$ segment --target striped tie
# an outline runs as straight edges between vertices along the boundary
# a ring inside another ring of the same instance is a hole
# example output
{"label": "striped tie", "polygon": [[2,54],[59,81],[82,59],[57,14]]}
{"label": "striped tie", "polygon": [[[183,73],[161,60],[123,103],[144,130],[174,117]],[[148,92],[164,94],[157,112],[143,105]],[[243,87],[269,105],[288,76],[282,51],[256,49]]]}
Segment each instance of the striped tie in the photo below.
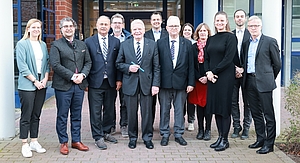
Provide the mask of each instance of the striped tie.
{"label": "striped tie", "polygon": [[171,50],[171,55],[173,61],[175,57],[175,48],[174,43],[177,41],[173,40],[170,42],[172,42],[170,52]]}
{"label": "striped tie", "polygon": [[103,43],[102,52],[104,60],[108,59],[107,58],[107,49],[106,40],[105,42],[106,37],[101,38],[103,39]]}
{"label": "striped tie", "polygon": [[138,63],[139,65],[141,62],[141,57],[142,59],[141,53],[140,44],[138,41],[137,43],[138,47],[137,45],[136,55]]}

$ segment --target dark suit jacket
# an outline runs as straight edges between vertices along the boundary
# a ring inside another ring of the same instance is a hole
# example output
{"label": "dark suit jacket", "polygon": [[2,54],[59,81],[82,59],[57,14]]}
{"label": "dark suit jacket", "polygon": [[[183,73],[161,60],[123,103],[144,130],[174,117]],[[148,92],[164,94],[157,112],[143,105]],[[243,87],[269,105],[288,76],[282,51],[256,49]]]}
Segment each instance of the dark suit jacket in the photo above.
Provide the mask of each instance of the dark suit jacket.
{"label": "dark suit jacket", "polygon": [[[51,45],[49,56],[50,61],[52,68],[54,72],[52,86],[55,89],[63,91],[66,91],[70,89],[73,83],[74,82],[70,80],[75,72],[77,66],[78,72],[79,73],[84,73],[87,77],[89,74],[92,62],[87,48],[84,42],[81,41],[76,39],[73,40],[73,47],[64,37],[52,42]],[[85,78],[82,83],[78,85],[81,89],[85,89],[86,88],[88,84]]]}
{"label": "dark suit jacket", "polygon": [[[242,48],[245,43],[249,42],[249,40],[251,36],[251,35],[247,29],[245,27],[245,29],[244,33],[241,47],[241,51],[240,54],[244,53],[243,52],[243,48]],[[236,65],[240,67],[241,67],[241,61],[240,59],[242,58],[238,57],[238,50],[237,53],[234,59],[235,66]],[[236,29],[232,31],[236,36]]]}
{"label": "dark suit jacket", "polygon": [[[271,91],[276,88],[276,85],[275,80],[281,68],[280,50],[279,49],[276,39],[266,36],[262,34],[259,41],[256,53],[255,62],[255,70],[256,78],[255,76],[257,88],[259,92],[267,92]],[[243,53],[241,54],[241,58],[242,64],[244,68],[244,72],[243,76],[244,76],[243,84],[245,87],[245,82],[247,77],[246,72],[247,74],[248,49],[249,51],[250,40],[243,45]]]}
{"label": "dark suit jacket", "polygon": [[[146,31],[144,35],[145,38],[148,38],[154,41],[155,41],[155,40],[152,29],[151,29],[147,31]],[[168,36],[168,32],[164,29],[162,27],[161,32],[160,38],[163,38]]]}
{"label": "dark suit jacket", "polygon": [[111,87],[116,87],[116,81],[121,81],[122,75],[122,73],[116,69],[115,62],[119,51],[120,45],[120,40],[112,36],[108,35],[108,51],[107,58],[108,59],[104,60],[101,48],[99,42],[98,34],[94,35],[94,36],[87,38],[85,42],[87,46],[92,61],[92,65],[89,76],[87,77],[89,85],[89,87],[95,88],[99,88],[102,84],[104,77],[104,73],[106,72],[108,77],[108,81]]}
{"label": "dark suit jacket", "polygon": [[134,42],[133,38],[132,38],[122,42],[116,62],[117,69],[124,73],[123,74],[122,87],[123,93],[130,96],[135,94],[137,90],[138,83],[140,83],[140,89],[144,95],[151,95],[151,90],[152,86],[160,86],[160,76],[159,61],[156,44],[154,41],[146,38],[144,38],[144,44],[142,57],[140,67],[144,69],[144,72],[140,71],[135,73],[129,72],[129,67],[131,64],[131,62],[137,63],[137,60],[133,43]]}
{"label": "dark suit jacket", "polygon": [[165,37],[157,41],[157,45],[159,56],[161,76],[161,88],[163,88],[167,89],[168,88],[184,90],[189,86],[195,86],[194,67],[194,65],[193,54],[189,52],[192,45],[190,41],[182,37],[179,37],[179,47],[177,61],[175,69],[173,69],[173,64],[171,56],[170,48],[169,37]]}

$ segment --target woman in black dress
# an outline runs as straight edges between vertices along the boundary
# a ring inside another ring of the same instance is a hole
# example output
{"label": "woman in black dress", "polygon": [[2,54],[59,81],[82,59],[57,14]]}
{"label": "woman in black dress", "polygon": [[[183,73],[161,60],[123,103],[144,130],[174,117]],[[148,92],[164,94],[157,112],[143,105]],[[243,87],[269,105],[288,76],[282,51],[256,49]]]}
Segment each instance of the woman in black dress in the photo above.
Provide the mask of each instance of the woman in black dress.
{"label": "woman in black dress", "polygon": [[237,41],[236,37],[230,30],[227,14],[221,10],[220,12],[216,13],[214,18],[214,22],[216,34],[213,36],[209,37],[205,47],[205,55],[204,67],[208,81],[207,96],[207,109],[208,113],[215,114],[215,118],[218,130],[219,136],[216,142],[210,145],[210,147],[215,149],[215,151],[222,151],[229,147],[228,136],[229,131],[231,122],[231,111],[232,95],[234,83],[235,75],[235,65],[233,61],[235,57],[237,50]]}

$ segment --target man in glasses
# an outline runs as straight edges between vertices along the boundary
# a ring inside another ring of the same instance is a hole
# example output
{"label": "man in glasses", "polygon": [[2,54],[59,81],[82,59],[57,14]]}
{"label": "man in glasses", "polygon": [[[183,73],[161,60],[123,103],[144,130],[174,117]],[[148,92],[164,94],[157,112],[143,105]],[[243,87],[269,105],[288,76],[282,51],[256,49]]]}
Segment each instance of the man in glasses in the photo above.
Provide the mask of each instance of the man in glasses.
{"label": "man in glasses", "polygon": [[261,148],[255,152],[258,154],[265,154],[273,151],[274,143],[276,135],[276,124],[273,104],[273,100],[272,93],[276,86],[275,80],[281,68],[280,51],[276,39],[266,36],[261,33],[262,27],[262,22],[260,18],[256,16],[251,16],[248,21],[248,29],[251,35],[250,41],[243,45],[243,52],[241,61],[244,68],[244,75],[243,85],[246,91],[247,97],[247,101],[249,102],[249,106],[254,121],[256,136],[256,142],[248,146],[250,148]]}
{"label": "man in glasses", "polygon": [[159,56],[161,77],[161,85],[159,95],[158,94],[160,105],[160,133],[162,137],[161,144],[163,146],[167,146],[169,141],[170,131],[170,117],[171,103],[173,103],[174,109],[174,133],[175,141],[181,145],[185,146],[187,143],[182,136],[184,133],[184,119],[183,110],[185,102],[187,97],[187,93],[191,92],[195,86],[194,67],[194,63],[192,54],[188,52],[192,45],[190,41],[184,38],[179,36],[180,28],[180,19],[176,16],[170,16],[167,21],[167,26],[166,28],[170,36],[158,40],[157,44]]}
{"label": "man in glasses", "polygon": [[70,17],[66,17],[61,20],[59,26],[63,37],[53,42],[52,41],[49,57],[52,68],[54,72],[53,77],[52,87],[55,89],[55,93],[57,110],[56,129],[61,146],[60,147],[60,153],[66,156],[69,152],[68,143],[67,124],[69,113],[70,112],[72,147],[81,151],[87,151],[90,149],[81,142],[81,116],[83,99],[84,95],[84,91],[88,84],[86,78],[90,71],[92,62],[87,48],[84,42],[81,41],[74,38],[75,29],[77,28],[76,22]]}

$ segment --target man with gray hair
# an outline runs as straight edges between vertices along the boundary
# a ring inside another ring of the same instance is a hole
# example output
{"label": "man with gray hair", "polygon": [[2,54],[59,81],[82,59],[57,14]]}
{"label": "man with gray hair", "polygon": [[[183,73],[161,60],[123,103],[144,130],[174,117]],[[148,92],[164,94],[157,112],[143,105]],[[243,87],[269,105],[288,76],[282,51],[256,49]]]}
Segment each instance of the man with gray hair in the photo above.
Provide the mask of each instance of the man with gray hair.
{"label": "man with gray hair", "polygon": [[66,17],[61,20],[59,26],[63,37],[57,40],[52,42],[49,57],[52,68],[54,72],[52,86],[55,90],[55,93],[57,110],[56,129],[61,146],[60,147],[60,154],[66,155],[69,153],[68,144],[67,123],[70,110],[70,113],[72,147],[81,151],[87,151],[90,149],[81,142],[81,116],[83,99],[84,95],[84,91],[88,84],[86,78],[90,71],[92,62],[87,48],[84,42],[81,41],[74,38],[75,29],[77,28],[76,22],[72,18]]}
{"label": "man with gray hair", "polygon": [[137,19],[131,22],[131,29],[133,38],[125,41],[121,44],[118,56],[116,62],[117,69],[123,72],[123,79],[122,81],[123,85],[122,89],[124,94],[124,100],[126,104],[127,108],[128,116],[128,126],[129,142],[128,147],[132,149],[136,148],[136,144],[138,137],[138,104],[140,104],[142,124],[142,138],[147,149],[153,149],[154,147],[152,140],[153,135],[152,118],[152,96],[157,94],[159,92],[160,80],[160,73],[158,55],[156,46],[154,41],[146,38],[144,38],[145,26],[142,20]]}
{"label": "man with gray hair", "polygon": [[187,97],[187,93],[191,92],[195,86],[194,67],[193,55],[189,52],[192,45],[190,41],[184,38],[179,36],[180,28],[180,19],[176,16],[170,16],[167,21],[167,26],[166,28],[169,34],[169,37],[162,38],[157,41],[157,45],[158,49],[160,65],[161,77],[161,88],[158,96],[160,105],[160,133],[162,137],[161,144],[163,146],[167,146],[169,141],[170,131],[170,117],[171,103],[173,103],[174,109],[174,133],[175,141],[181,145],[185,146],[187,143],[182,136],[184,133],[184,119],[183,110],[185,102]]}

